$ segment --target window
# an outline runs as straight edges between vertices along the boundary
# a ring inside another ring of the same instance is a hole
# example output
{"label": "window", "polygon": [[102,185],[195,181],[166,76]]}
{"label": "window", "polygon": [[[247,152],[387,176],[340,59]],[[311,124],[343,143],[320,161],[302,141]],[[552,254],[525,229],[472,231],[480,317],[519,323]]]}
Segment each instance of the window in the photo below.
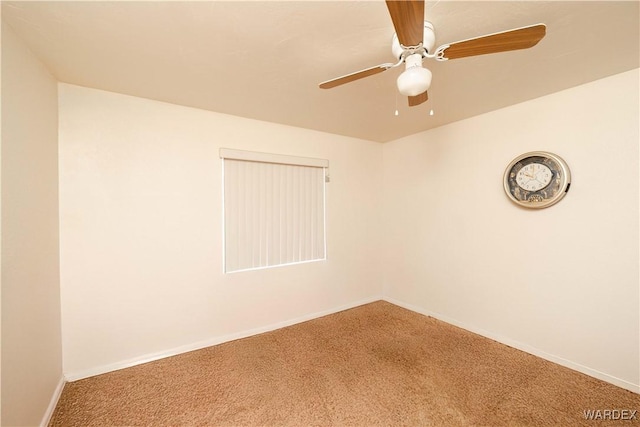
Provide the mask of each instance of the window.
{"label": "window", "polygon": [[328,160],[287,156],[227,149],[220,149],[220,156],[223,160],[224,202],[224,267],[226,273],[326,259],[325,228],[325,178],[328,167]]}

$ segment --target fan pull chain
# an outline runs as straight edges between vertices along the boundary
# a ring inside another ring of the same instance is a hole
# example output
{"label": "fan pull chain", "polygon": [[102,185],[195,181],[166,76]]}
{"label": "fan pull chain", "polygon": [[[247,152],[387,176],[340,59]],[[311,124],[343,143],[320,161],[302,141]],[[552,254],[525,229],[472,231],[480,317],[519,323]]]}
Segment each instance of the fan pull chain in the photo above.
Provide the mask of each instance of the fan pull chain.
{"label": "fan pull chain", "polygon": [[398,105],[398,95],[396,91],[395,98],[395,111],[394,115],[397,116],[399,116]]}

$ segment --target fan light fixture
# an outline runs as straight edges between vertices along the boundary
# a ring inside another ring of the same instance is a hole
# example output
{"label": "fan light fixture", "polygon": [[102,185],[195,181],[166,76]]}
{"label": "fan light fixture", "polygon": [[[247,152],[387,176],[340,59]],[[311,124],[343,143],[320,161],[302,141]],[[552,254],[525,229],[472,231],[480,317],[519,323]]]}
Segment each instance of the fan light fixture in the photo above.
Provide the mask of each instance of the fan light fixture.
{"label": "fan light fixture", "polygon": [[416,96],[423,93],[429,89],[432,78],[432,74],[430,70],[422,67],[422,54],[412,54],[405,59],[406,67],[405,71],[401,73],[397,80],[397,86],[400,93],[406,96]]}
{"label": "fan light fixture", "polygon": [[422,67],[422,58],[444,61],[461,58],[530,48],[536,45],[546,35],[546,26],[542,23],[494,33],[441,45],[435,49],[435,32],[432,24],[425,20],[425,0],[385,0],[395,31],[392,39],[391,52],[397,63],[385,63],[371,67],[320,83],[320,89],[328,89],[381,73],[405,63],[406,68],[397,80],[398,91],[408,97],[408,107],[416,107],[429,100],[428,91],[432,78],[431,70]]}

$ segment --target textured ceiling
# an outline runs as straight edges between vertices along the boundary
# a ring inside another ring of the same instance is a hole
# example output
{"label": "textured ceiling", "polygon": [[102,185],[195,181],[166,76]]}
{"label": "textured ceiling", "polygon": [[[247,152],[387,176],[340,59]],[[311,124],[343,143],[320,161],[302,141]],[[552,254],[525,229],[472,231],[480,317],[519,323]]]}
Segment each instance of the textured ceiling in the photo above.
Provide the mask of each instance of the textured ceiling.
{"label": "textured ceiling", "polygon": [[400,68],[328,90],[317,88],[321,81],[394,60],[390,52],[393,29],[384,0],[367,1],[285,1],[107,2],[97,1],[69,2],[2,2],[2,17],[60,81],[219,112],[371,140],[384,142],[639,67],[639,2],[515,1],[426,1],[425,18],[435,25],[436,45],[538,23],[547,24],[547,36],[532,49],[441,62],[424,61],[434,74],[428,103],[409,109],[405,98],[397,94],[395,83]]}

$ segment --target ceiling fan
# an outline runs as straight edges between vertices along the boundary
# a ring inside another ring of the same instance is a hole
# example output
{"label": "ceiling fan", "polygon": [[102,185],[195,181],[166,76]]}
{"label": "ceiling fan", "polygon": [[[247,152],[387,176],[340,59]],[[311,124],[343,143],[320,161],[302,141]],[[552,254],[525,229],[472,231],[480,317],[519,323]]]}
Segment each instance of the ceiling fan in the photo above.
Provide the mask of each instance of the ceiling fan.
{"label": "ceiling fan", "polygon": [[546,27],[543,23],[500,32],[442,45],[434,51],[435,37],[433,25],[424,19],[424,0],[385,0],[396,32],[392,41],[392,52],[397,59],[397,63],[385,63],[320,83],[319,88],[328,89],[385,71],[405,63],[405,70],[397,79],[398,91],[408,97],[409,106],[417,106],[428,100],[427,91],[431,85],[432,74],[430,70],[422,66],[423,58],[444,61],[472,56],[530,48],[536,45],[546,35]]}

